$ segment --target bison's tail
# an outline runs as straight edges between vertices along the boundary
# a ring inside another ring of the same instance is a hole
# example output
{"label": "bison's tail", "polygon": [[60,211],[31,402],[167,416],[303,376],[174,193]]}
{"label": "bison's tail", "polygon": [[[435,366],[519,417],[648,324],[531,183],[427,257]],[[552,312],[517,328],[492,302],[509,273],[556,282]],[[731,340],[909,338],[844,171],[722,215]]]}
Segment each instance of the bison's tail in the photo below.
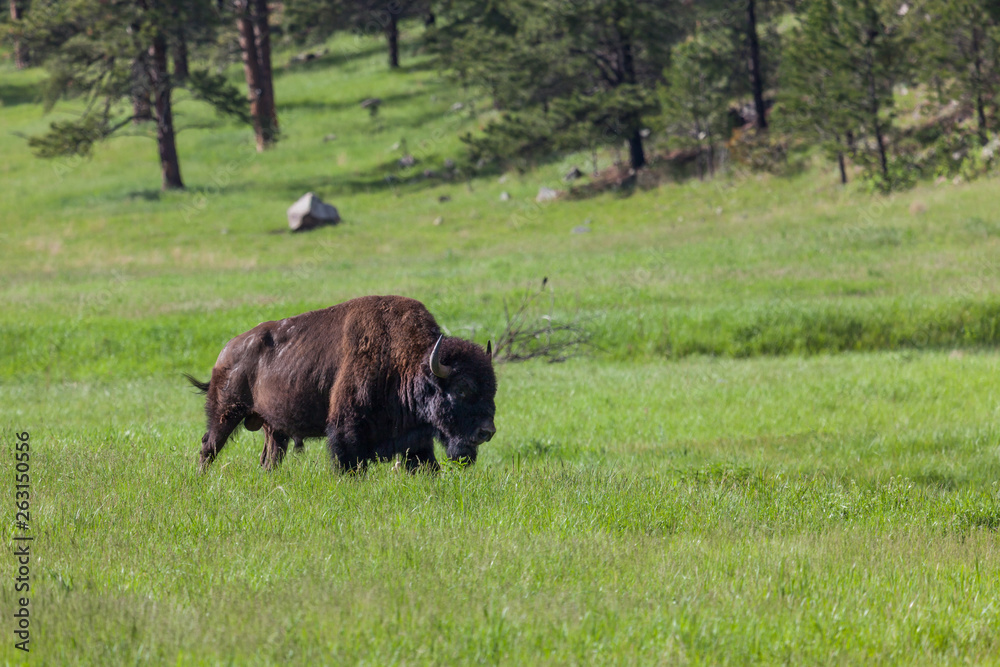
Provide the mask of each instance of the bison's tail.
{"label": "bison's tail", "polygon": [[196,378],[189,374],[183,373],[184,377],[200,392],[204,394],[207,393],[210,385],[208,382],[203,383],[197,380]]}

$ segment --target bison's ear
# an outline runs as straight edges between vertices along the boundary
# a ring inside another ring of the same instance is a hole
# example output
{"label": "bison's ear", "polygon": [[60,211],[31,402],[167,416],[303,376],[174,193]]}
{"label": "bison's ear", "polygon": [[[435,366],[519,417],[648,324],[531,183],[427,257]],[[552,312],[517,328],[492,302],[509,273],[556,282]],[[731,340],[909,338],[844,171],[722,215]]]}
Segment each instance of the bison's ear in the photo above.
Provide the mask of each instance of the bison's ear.
{"label": "bison's ear", "polygon": [[493,355],[492,350],[492,345],[491,341],[488,341],[486,348],[486,353],[488,357],[492,360]]}

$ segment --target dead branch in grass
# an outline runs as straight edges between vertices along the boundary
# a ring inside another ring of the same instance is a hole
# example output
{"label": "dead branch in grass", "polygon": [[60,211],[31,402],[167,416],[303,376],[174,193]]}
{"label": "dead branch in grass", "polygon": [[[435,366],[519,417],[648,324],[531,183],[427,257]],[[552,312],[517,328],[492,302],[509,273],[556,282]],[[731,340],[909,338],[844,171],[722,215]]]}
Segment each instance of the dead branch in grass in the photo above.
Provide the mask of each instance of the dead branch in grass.
{"label": "dead branch in grass", "polygon": [[[497,341],[494,352],[494,359],[503,362],[514,362],[540,358],[555,363],[583,354],[590,345],[591,336],[578,317],[567,323],[557,323],[553,322],[555,296],[551,289],[547,289],[548,281],[546,276],[536,291],[527,290],[513,311],[505,298],[504,303],[505,326]],[[537,315],[539,306],[544,307],[541,297],[548,292],[548,313]]]}

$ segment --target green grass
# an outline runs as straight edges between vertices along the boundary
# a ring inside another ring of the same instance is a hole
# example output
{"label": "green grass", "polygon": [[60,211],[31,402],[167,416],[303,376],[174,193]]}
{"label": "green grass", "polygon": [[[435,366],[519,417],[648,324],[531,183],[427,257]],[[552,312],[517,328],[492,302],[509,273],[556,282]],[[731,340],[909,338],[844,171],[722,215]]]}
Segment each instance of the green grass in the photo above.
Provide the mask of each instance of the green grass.
{"label": "green grass", "polygon": [[[325,58],[298,68],[279,67],[276,86],[283,137],[275,151],[253,153],[247,132],[182,99],[177,112],[184,125],[179,148],[188,192],[161,194],[153,141],[140,135],[114,139],[85,161],[42,162],[31,157],[21,135],[42,131],[49,121],[33,98],[43,74],[0,66],[0,428],[9,444],[15,431],[30,430],[32,446],[32,664],[399,664],[950,663],[999,664],[1000,358],[1000,229],[993,182],[920,187],[884,200],[838,187],[836,173],[815,168],[794,177],[681,183],[654,190],[535,205],[532,196],[585,158],[569,155],[526,174],[443,181],[420,176],[463,154],[458,136],[484,122],[467,110],[479,101],[441,79],[411,47],[400,73],[386,72],[378,43],[344,39]],[[400,293],[422,299],[450,332],[485,342],[503,329],[503,305],[548,276],[554,317],[579,320],[595,337],[590,356],[555,365],[532,363],[499,367],[498,431],[473,469],[410,476],[378,465],[361,479],[336,473],[316,439],[273,474],[258,470],[259,434],[238,433],[206,474],[196,472],[204,405],[179,374],[205,376],[225,341],[259,322],[369,293]],[[345,223],[299,236],[282,233],[285,207],[309,189],[339,207]],[[403,140],[420,161],[410,172],[395,167]],[[370,95],[386,100],[377,121],[358,105]],[[0,662],[21,663],[6,628]],[[17,601],[9,582],[0,588],[5,621]],[[14,502],[9,481],[0,493],[5,508]],[[12,547],[12,525],[2,523],[3,542]],[[589,218],[590,233],[571,232]]]}

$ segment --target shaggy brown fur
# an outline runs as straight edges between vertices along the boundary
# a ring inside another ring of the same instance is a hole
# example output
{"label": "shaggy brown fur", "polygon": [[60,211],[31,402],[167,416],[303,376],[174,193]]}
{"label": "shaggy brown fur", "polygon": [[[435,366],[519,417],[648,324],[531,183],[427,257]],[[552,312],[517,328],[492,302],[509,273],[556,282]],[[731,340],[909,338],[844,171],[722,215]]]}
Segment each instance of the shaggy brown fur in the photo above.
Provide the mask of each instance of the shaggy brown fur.
{"label": "shaggy brown fur", "polygon": [[440,377],[431,370],[430,355],[441,333],[434,318],[419,301],[399,296],[370,296],[278,321],[265,322],[231,340],[219,355],[208,384],[187,378],[206,395],[207,430],[202,439],[200,465],[210,465],[240,422],[251,430],[263,429],[266,438],[260,464],[270,469],[282,460],[290,439],[326,436],[332,457],[345,469],[361,468],[373,461],[403,454],[410,470],[421,464],[437,467],[433,449],[434,437],[443,441],[449,458],[475,461],[479,445],[494,435],[496,381],[490,356],[479,346],[464,340],[446,337],[441,340],[439,359],[448,377]]}

